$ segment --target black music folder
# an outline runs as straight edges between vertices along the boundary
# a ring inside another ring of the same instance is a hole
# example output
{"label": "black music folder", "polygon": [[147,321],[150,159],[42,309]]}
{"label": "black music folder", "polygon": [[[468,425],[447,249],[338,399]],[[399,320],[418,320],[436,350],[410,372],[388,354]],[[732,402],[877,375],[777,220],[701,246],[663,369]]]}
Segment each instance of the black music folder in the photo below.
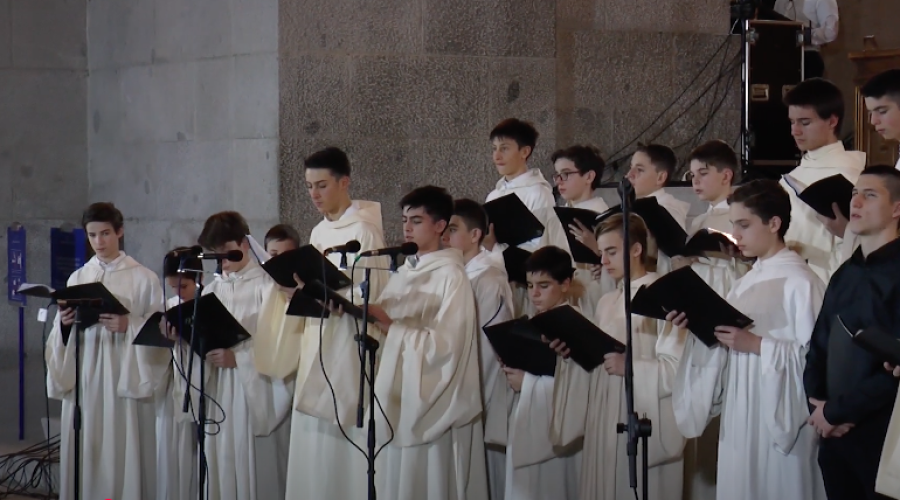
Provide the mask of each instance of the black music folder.
{"label": "black music folder", "polygon": [[[353,303],[340,293],[326,286],[319,280],[313,280],[305,282],[301,293],[305,296],[327,304],[326,299],[341,307],[344,313],[348,314],[359,320],[363,319],[363,310],[361,306]],[[368,317],[367,321],[374,324],[374,318]]]}
{"label": "black music folder", "polygon": [[625,345],[596,326],[593,322],[569,305],[563,305],[536,315],[529,320],[549,339],[558,339],[565,343],[571,352],[569,357],[589,373],[603,363],[605,354],[616,352],[624,353]]}
{"label": "black music folder", "polygon": [[539,376],[554,376],[558,356],[541,337],[541,331],[526,317],[488,326],[482,328],[501,362],[507,366]]}
{"label": "black music folder", "polygon": [[351,285],[351,279],[340,270],[316,248],[308,244],[296,249],[285,252],[271,258],[262,265],[263,269],[275,280],[278,285],[289,288],[293,288],[297,286],[293,277],[295,273],[305,283],[316,279],[320,281],[324,280],[328,287],[338,291]]}
{"label": "black music folder", "polygon": [[[190,344],[194,334],[198,334],[201,341],[194,344],[194,352],[203,359],[211,350],[231,348],[251,337],[244,327],[228,311],[215,294],[209,292],[197,299],[184,302],[167,310],[165,314],[167,322],[175,327],[183,341]],[[193,323],[193,315],[195,300],[197,304],[197,329]]]}
{"label": "black music folder", "polygon": [[176,341],[167,337],[160,328],[160,321],[165,314],[162,312],[154,312],[147,320],[132,342],[133,345],[138,345],[151,347],[168,348],[174,347]]}
{"label": "black music folder", "polygon": [[[687,233],[665,208],[660,205],[655,197],[647,197],[634,200],[631,211],[642,218],[650,234],[655,238],[658,247],[666,256],[674,256],[681,255],[687,239]],[[622,205],[617,205],[599,216],[596,223],[599,224],[611,216],[622,213]]]}
{"label": "black music folder", "polygon": [[506,244],[510,246],[516,246],[542,236],[545,228],[537,218],[515,194],[509,194],[483,204],[483,206],[488,216],[489,223],[494,225],[495,238],[497,242]]}
{"label": "black music folder", "polygon": [[846,326],[840,316],[836,316],[835,327],[840,328],[841,332],[850,336],[854,342],[876,357],[895,366],[900,365],[900,339],[896,338],[877,326],[873,326],[853,332]]}
{"label": "black music folder", "polygon": [[527,285],[527,274],[525,270],[525,266],[526,262],[532,253],[514,246],[511,246],[503,251],[504,264],[508,277],[508,281],[523,285]]}
{"label": "black music folder", "polygon": [[752,320],[736,309],[717,293],[688,266],[666,274],[648,286],[643,286],[636,292],[632,302],[632,313],[663,320],[670,311],[677,311],[685,313],[688,323],[688,328],[692,334],[710,348],[719,343],[714,334],[716,326],[732,326],[744,329],[752,324]]}
{"label": "black music folder", "polygon": [[296,291],[289,302],[285,315],[315,318],[326,318],[330,317],[330,311],[325,307],[316,299],[308,296],[300,291]]}
{"label": "black music folder", "polygon": [[681,255],[685,257],[706,256],[710,255],[716,257],[722,256],[726,257],[730,257],[729,251],[738,252],[733,236],[713,229],[704,229],[699,230],[689,238],[685,245]]}
{"label": "black music folder", "polygon": [[783,176],[784,180],[795,192],[800,199],[821,215],[830,219],[835,219],[832,203],[837,203],[843,216],[849,220],[850,214],[850,207],[854,185],[840,173],[819,180],[805,187],[798,181],[788,174]]}
{"label": "black music folder", "polygon": [[[51,299],[57,303],[60,309],[66,309],[65,301],[92,299],[99,300],[97,304],[79,306],[79,313],[80,327],[84,329],[89,328],[99,323],[100,314],[127,315],[131,312],[100,282],[94,282],[70,286],[56,291],[45,285],[23,284],[18,288],[17,293],[28,296]],[[72,328],[63,326],[61,330],[64,345],[67,345],[70,334]]]}
{"label": "black music folder", "polygon": [[[570,248],[573,259],[576,263],[593,264],[600,264],[601,260],[599,255],[585,245],[578,241],[570,231],[569,226],[577,227],[576,220],[580,222],[593,232],[596,226],[596,220],[602,214],[589,210],[570,207],[555,207],[554,209],[565,231],[567,240]],[[592,233],[589,237],[594,237]]]}

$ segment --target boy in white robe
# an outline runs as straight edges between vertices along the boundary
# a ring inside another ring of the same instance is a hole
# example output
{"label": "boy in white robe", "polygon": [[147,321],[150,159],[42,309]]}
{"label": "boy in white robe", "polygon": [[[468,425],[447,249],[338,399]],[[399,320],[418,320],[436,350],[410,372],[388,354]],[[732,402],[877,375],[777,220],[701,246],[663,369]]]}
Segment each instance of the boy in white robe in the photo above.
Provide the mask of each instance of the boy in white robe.
{"label": "boy in white robe", "polygon": [[[815,78],[800,83],[784,96],[784,102],[788,107],[792,135],[798,148],[803,154],[800,165],[788,174],[793,179],[803,188],[823,179],[838,174],[842,175],[854,184],[866,163],[866,154],[858,151],[846,151],[837,136],[843,121],[845,110],[843,97],[839,88],[827,80]],[[798,252],[822,280],[827,283],[831,275],[856,246],[855,237],[846,243],[850,249],[842,249],[842,237],[845,233],[847,221],[838,207],[834,207],[835,216],[831,219],[823,217],[801,200],[785,179],[781,179],[782,186],[790,193],[792,207],[791,224],[785,239],[788,246]]]}
{"label": "boy in white robe", "polygon": [[[112,203],[94,203],[82,215],[82,224],[95,255],[68,278],[67,286],[101,282],[131,313],[124,316],[101,314],[98,322],[77,333],[74,325],[76,310],[61,303],[45,349],[48,397],[62,400],[59,498],[66,500],[75,498],[75,440],[80,438],[79,480],[80,498],[155,498],[157,493],[155,395],[162,385],[171,356],[166,349],[132,345],[133,340],[152,314],[162,309],[163,293],[157,275],[120,250],[120,241],[124,233],[122,213]],[[80,384],[81,431],[73,430],[75,416],[75,384]],[[75,363],[76,334],[78,336],[80,369],[76,380]]]}
{"label": "boy in white robe", "polygon": [[[507,386],[500,363],[483,331],[484,327],[513,319],[513,298],[506,271],[499,256],[482,248],[481,244],[488,227],[487,214],[478,202],[468,199],[454,200],[454,211],[443,237],[444,246],[459,250],[463,255],[465,270],[474,291],[478,316],[480,364],[484,406],[490,409],[494,393],[504,395]],[[490,416],[486,414],[485,430],[487,470],[491,499],[504,499],[505,473],[505,440],[498,443],[492,442],[490,436],[492,427],[497,427],[505,436],[506,420],[506,398],[501,398],[500,406],[504,409],[497,417],[497,425],[493,425]]]}
{"label": "boy in white robe", "polygon": [[[581,462],[581,443],[577,441],[566,447],[555,447],[551,441],[550,426],[553,408],[553,377],[536,375],[505,366],[503,370],[508,387],[502,400],[509,400],[512,405],[503,404],[487,410],[501,412],[507,415],[506,435],[501,436],[507,446],[505,500],[541,500],[545,499],[574,500],[578,498],[579,470]],[[529,296],[537,314],[568,303],[568,294],[574,273],[568,253],[556,247],[548,246],[534,252],[525,263]]]}
{"label": "boy in white robe", "polygon": [[[251,334],[251,338],[229,349],[214,349],[205,358],[206,428],[205,444],[207,464],[206,485],[210,497],[222,500],[259,500],[284,497],[290,427],[287,417],[291,398],[290,387],[282,381],[264,376],[256,370],[253,349],[253,338],[258,332],[257,324],[264,298],[276,292],[274,282],[252,256],[247,236],[250,232],[246,221],[238,212],[220,212],[208,218],[198,239],[200,245],[212,252],[223,253],[239,250],[243,258],[236,262],[225,260],[221,261],[221,274],[201,291],[203,295],[214,294],[237,321]],[[176,380],[176,404],[180,404],[186,389],[184,380]],[[192,386],[199,386],[199,359],[194,355]],[[196,409],[199,402],[197,389],[191,389],[191,406]],[[188,366],[179,351],[175,348],[176,360],[183,367]]]}
{"label": "boy in white robe", "polygon": [[375,390],[384,411],[377,415],[377,438],[380,443],[387,443],[378,458],[376,479],[379,497],[395,500],[479,500],[487,498],[478,343],[478,318],[472,287],[466,275],[461,252],[454,249],[441,249],[441,238],[453,213],[453,199],[443,188],[425,186],[412,191],[402,199],[404,239],[418,245],[418,251],[390,280],[369,313],[386,336],[381,346],[381,361],[375,381]]}
{"label": "boy in white robe", "polygon": [[[675,415],[680,431],[689,438],[699,436],[716,415],[721,413],[716,498],[720,500],[797,499],[822,500],[826,499],[822,476],[816,461],[818,438],[814,428],[805,423],[809,417],[802,377],[811,334],[824,297],[825,286],[799,255],[787,248],[783,239],[790,225],[791,208],[789,195],[774,180],[757,180],[737,188],[730,200],[730,215],[734,222],[734,234],[743,255],[758,258],[752,269],[735,283],[727,297],[729,303],[752,319],[753,325],[745,329],[729,326],[716,327],[716,336],[720,344],[711,349],[691,335],[687,341],[673,392]],[[690,318],[673,310],[668,317],[681,328],[689,328]]]}
{"label": "boy in white robe", "polygon": [[[352,316],[334,314],[323,320],[284,315],[292,294],[302,292],[291,289],[269,296],[264,305],[260,321],[261,334],[254,345],[257,368],[263,374],[282,379],[296,378],[291,424],[290,451],[288,462],[287,500],[330,498],[364,498],[367,493],[366,431],[356,427],[359,392],[360,356],[355,336],[361,328]],[[309,242],[321,252],[354,240],[359,242],[361,251],[385,248],[380,203],[350,199],[351,166],[347,155],[338,148],[329,147],[312,154],[304,160],[304,174],[311,201],[324,218],[312,229]],[[352,278],[353,286],[340,291],[347,298],[362,305],[361,285],[364,280],[366,266],[372,267],[369,286],[372,302],[377,298],[388,279],[388,262],[382,258],[369,258],[344,271]],[[334,265],[340,267],[342,255],[337,252],[327,255]],[[374,328],[369,330],[369,335],[378,338]],[[353,263],[353,254],[349,254],[346,262]],[[368,396],[364,410],[368,416]],[[334,474],[340,469],[340,478]]]}
{"label": "boy in white robe", "polygon": [[264,238],[264,248],[266,252],[270,257],[274,257],[282,253],[299,248],[300,244],[300,237],[296,230],[291,226],[287,224],[277,224],[268,230]]}
{"label": "boy in white robe", "polygon": [[[630,489],[628,458],[626,451],[627,435],[616,433],[617,424],[626,420],[624,377],[625,360],[622,354],[607,354],[603,365],[588,373],[568,359],[569,351],[564,343],[554,339],[549,345],[565,358],[557,364],[553,398],[554,409],[551,425],[551,437],[556,446],[566,446],[583,436],[584,444],[580,474],[580,500],[631,500],[636,493]],[[652,422],[652,435],[648,438],[649,492],[647,499],[666,500],[682,492],[684,439],[676,427],[672,406],[671,393],[679,360],[683,349],[686,332],[676,328],[669,322],[632,315],[634,361],[634,408],[638,415],[646,415]],[[657,275],[646,270],[647,229],[641,218],[632,213],[629,223],[631,248],[624,252],[623,217],[617,213],[600,225],[598,238],[604,270],[617,280],[617,290],[603,296],[595,311],[595,322],[603,331],[624,343],[626,339],[624,300],[622,282],[624,278],[624,258],[631,258],[631,294],[656,280]],[[639,469],[642,460],[638,455]]]}

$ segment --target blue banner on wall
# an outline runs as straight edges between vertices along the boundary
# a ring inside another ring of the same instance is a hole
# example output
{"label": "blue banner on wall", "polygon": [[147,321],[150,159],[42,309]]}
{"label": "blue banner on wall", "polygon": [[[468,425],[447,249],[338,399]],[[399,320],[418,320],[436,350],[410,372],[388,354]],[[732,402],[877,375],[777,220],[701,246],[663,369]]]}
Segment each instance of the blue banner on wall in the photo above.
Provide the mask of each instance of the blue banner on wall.
{"label": "blue banner on wall", "polygon": [[87,255],[86,246],[86,237],[83,229],[77,227],[71,231],[66,231],[60,228],[51,228],[50,240],[51,260],[51,287],[57,290],[65,288],[70,275],[85,264]]}
{"label": "blue banner on wall", "polygon": [[27,302],[26,297],[15,292],[21,284],[27,282],[26,273],[26,232],[23,226],[17,224],[7,228],[8,277],[8,300],[14,304],[25,306]]}

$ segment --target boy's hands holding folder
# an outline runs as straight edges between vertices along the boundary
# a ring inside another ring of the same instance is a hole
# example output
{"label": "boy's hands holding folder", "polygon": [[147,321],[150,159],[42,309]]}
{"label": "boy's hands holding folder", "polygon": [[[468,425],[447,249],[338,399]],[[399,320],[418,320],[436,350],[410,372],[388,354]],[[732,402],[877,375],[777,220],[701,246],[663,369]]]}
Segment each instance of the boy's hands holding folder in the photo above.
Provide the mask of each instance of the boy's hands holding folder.
{"label": "boy's hands holding folder", "polygon": [[550,340],[546,337],[542,335],[541,337],[543,342],[549,344],[550,349],[554,350],[557,354],[565,359],[568,359],[570,355],[570,349],[566,346],[565,342],[558,339]]}

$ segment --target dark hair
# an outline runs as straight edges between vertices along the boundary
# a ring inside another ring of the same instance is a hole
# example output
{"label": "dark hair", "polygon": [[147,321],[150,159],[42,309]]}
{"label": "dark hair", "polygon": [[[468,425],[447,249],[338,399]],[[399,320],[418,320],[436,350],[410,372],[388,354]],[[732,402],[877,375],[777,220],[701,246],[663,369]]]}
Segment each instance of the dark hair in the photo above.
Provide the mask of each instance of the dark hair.
{"label": "dark hair", "polygon": [[336,147],[326,147],[326,148],[316,152],[307,157],[304,161],[304,165],[305,169],[328,169],[335,178],[349,177],[351,173],[351,169],[349,160],[345,152]]}
{"label": "dark hair", "polygon": [[107,202],[99,202],[92,204],[85,209],[82,216],[82,228],[86,229],[87,224],[92,222],[109,223],[117,233],[123,227],[124,221],[122,213],[117,209],[113,203]]}
{"label": "dark hair", "polygon": [[230,242],[242,243],[246,236],[250,233],[248,224],[242,215],[237,212],[231,211],[225,211],[210,216],[206,221],[198,239],[198,244],[207,249],[212,249],[221,247]]}
{"label": "dark hair", "polygon": [[[648,266],[650,262],[648,251],[649,232],[643,219],[635,213],[629,214],[629,241],[632,246],[637,243],[641,244],[641,249],[640,261],[644,266]],[[620,212],[609,217],[600,224],[595,232],[597,237],[607,233],[616,232],[624,237],[624,216]],[[630,255],[630,249],[623,249],[627,255]]]}
{"label": "dark hair", "polygon": [[667,174],[666,185],[670,182],[674,176],[677,165],[677,158],[673,150],[667,146],[656,144],[639,144],[635,152],[645,153],[650,159],[651,164],[659,171],[665,171]]}
{"label": "dark hair", "polygon": [[201,259],[194,256],[185,257],[183,261],[181,256],[176,256],[172,254],[175,252],[182,252],[190,248],[182,246],[174,249],[169,253],[167,253],[164,259],[164,278],[170,277],[181,276],[190,281],[194,281],[197,273],[193,271],[186,271],[179,273],[179,269],[203,270],[203,265]]}
{"label": "dark hair", "polygon": [[722,140],[711,140],[699,146],[692,151],[688,158],[689,162],[696,160],[697,161],[713,167],[720,172],[726,169],[731,170],[733,174],[732,179],[732,184],[736,184],[736,181],[739,174],[739,168],[737,155],[733,148]]}
{"label": "dark hair", "polygon": [[900,172],[894,167],[886,165],[873,165],[864,169],[860,175],[870,175],[879,177],[884,183],[887,190],[888,190],[891,202],[895,202],[900,201]]}
{"label": "dark hair", "polygon": [[497,138],[504,138],[514,140],[520,149],[527,146],[530,147],[528,158],[533,153],[539,135],[537,131],[531,123],[514,118],[509,118],[502,121],[493,128],[490,133],[490,140]]}
{"label": "dark hair", "polygon": [[401,209],[410,208],[423,208],[425,212],[431,217],[434,222],[442,220],[449,223],[454,211],[454,202],[452,197],[445,188],[430,185],[426,185],[415,189],[405,195],[401,200],[399,205]]}
{"label": "dark hair", "polygon": [[542,272],[547,274],[554,280],[560,283],[573,278],[575,269],[572,266],[571,257],[567,251],[555,246],[545,246],[533,252],[528,258],[525,263],[525,269],[526,273],[535,273]]}
{"label": "dark hair", "polygon": [[760,179],[752,181],[737,188],[728,198],[728,204],[741,203],[752,213],[761,218],[764,223],[768,224],[773,217],[778,217],[781,221],[778,236],[783,241],[791,222],[791,201],[788,193],[777,181],[769,179]]}
{"label": "dark hair", "polygon": [[595,189],[599,188],[602,181],[603,172],[605,168],[605,162],[602,157],[599,150],[595,147],[586,145],[575,145],[567,148],[558,150],[552,154],[551,160],[553,163],[562,158],[572,161],[579,172],[584,175],[592,171],[595,173],[595,177],[590,188]]}
{"label": "dark hair", "polygon": [[468,230],[480,229],[481,233],[480,243],[488,231],[488,216],[482,205],[475,201],[470,199],[458,199],[454,201],[453,214],[461,218],[464,222]]}
{"label": "dark hair", "polygon": [[784,95],[783,101],[786,106],[809,107],[814,109],[818,117],[825,121],[834,115],[839,119],[835,129],[835,134],[839,133],[844,119],[845,107],[843,96],[839,88],[831,82],[822,78],[811,78],[800,83]]}
{"label": "dark hair", "polygon": [[269,229],[264,238],[264,247],[267,248],[269,243],[273,241],[281,241],[288,240],[293,242],[296,246],[300,247],[300,238],[298,233],[292,226],[285,224],[278,224]]}
{"label": "dark hair", "polygon": [[900,69],[890,69],[871,78],[860,90],[863,97],[866,97],[879,99],[885,97],[889,98],[900,106]]}

